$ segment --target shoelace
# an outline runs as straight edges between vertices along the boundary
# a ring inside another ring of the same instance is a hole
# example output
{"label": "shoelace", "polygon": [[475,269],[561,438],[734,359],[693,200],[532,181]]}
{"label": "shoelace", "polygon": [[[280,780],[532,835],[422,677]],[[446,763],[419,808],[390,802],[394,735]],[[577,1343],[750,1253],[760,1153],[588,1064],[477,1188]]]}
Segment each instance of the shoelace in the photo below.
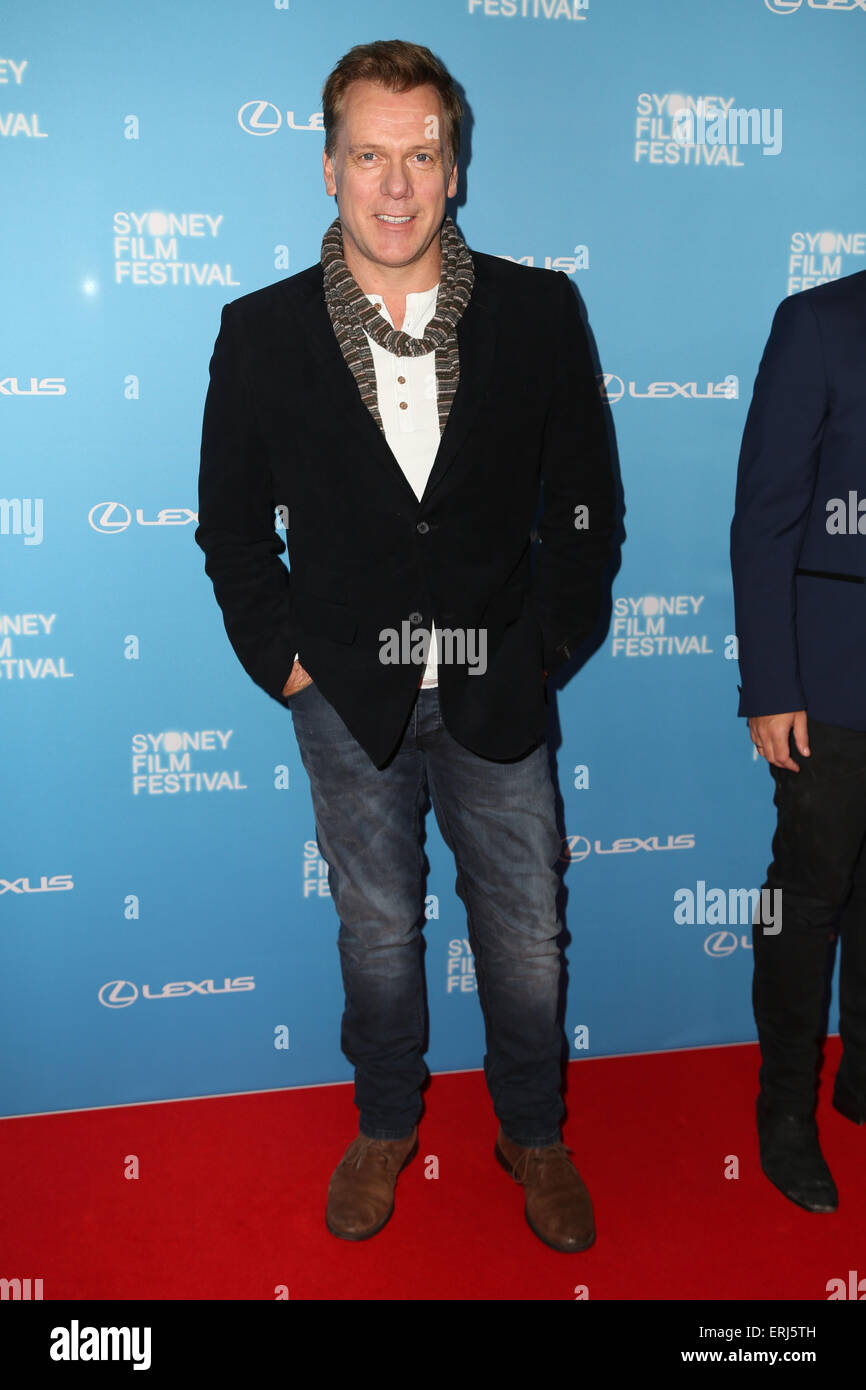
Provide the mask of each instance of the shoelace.
{"label": "shoelace", "polygon": [[535,1166],[540,1176],[545,1166],[551,1163],[562,1162],[568,1163],[568,1157],[573,1151],[561,1142],[538,1149],[526,1149],[512,1169],[512,1176],[516,1182],[523,1182],[527,1177],[531,1166]]}
{"label": "shoelace", "polygon": [[366,1158],[371,1157],[380,1161],[387,1167],[393,1163],[393,1154],[383,1146],[387,1141],[367,1139],[364,1135],[363,1142],[358,1143],[357,1150],[354,1155],[346,1160],[351,1166],[359,1169]]}

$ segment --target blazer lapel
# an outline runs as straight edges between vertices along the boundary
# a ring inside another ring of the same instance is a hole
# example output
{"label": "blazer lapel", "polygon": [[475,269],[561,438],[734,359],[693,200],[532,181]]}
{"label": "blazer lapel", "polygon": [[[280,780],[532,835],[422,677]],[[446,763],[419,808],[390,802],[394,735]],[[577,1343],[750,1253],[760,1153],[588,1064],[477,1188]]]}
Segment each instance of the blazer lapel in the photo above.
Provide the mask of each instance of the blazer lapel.
{"label": "blazer lapel", "polygon": [[323,395],[322,407],[342,419],[369,453],[390,475],[399,488],[417,504],[417,499],[378,425],[363,402],[356,382],[343,356],[327,311],[322,285],[323,277],[321,272],[302,302],[304,317],[303,330],[312,355],[316,359],[318,383]]}
{"label": "blazer lapel", "polygon": [[[384,434],[363,402],[355,380],[341,352],[325,303],[321,277],[317,277],[303,301],[304,329],[309,348],[317,363],[320,385],[329,409],[340,415],[366,449],[391,476],[397,485],[418,506],[418,500],[388,444]],[[488,290],[476,280],[472,296],[457,327],[460,367],[460,379],[422,499],[426,500],[448,471],[471,425],[492,367],[495,338],[495,315]]]}
{"label": "blazer lapel", "polygon": [[496,336],[496,318],[492,299],[486,287],[480,284],[476,275],[472,296],[457,326],[460,371],[459,382],[422,499],[426,501],[450,468],[473,422],[492,369]]}

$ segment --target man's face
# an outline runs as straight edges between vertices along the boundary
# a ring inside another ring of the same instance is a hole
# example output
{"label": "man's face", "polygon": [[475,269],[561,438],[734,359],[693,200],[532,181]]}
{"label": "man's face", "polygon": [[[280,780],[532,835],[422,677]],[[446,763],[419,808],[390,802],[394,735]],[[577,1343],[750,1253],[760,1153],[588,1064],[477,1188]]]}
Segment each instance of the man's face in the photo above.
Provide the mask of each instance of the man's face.
{"label": "man's face", "polygon": [[322,156],[327,194],[336,195],[347,262],[355,261],[355,279],[376,267],[400,268],[418,263],[430,253],[431,269],[438,265],[438,247],[429,252],[441,228],[447,197],[453,197],[457,187],[457,166],[448,167],[443,141],[444,125],[439,95],[430,85],[395,94],[373,82],[357,81],[347,89],[333,157]]}

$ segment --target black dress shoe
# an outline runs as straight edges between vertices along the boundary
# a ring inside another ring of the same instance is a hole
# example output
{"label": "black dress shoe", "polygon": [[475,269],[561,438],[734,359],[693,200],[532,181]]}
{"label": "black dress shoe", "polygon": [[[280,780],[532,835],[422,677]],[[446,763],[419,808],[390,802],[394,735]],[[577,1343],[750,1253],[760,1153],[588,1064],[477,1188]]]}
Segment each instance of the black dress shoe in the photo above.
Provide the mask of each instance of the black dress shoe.
{"label": "black dress shoe", "polygon": [[836,1077],[833,1096],[833,1107],[840,1113],[854,1123],[858,1125],[866,1123],[866,1101],[859,1101],[854,1093],[849,1087],[840,1069]]}
{"label": "black dress shoe", "polygon": [[809,1211],[819,1213],[835,1212],[838,1205],[838,1194],[833,1178],[821,1152],[814,1117],[788,1114],[769,1105],[759,1095],[756,1110],[762,1170],[767,1177],[789,1200]]}

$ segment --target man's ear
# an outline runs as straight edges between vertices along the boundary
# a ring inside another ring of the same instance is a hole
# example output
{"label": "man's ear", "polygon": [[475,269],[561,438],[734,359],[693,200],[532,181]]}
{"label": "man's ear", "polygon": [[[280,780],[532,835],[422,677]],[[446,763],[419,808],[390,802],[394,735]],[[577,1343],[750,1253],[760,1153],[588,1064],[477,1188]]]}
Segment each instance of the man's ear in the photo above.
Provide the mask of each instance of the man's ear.
{"label": "man's ear", "polygon": [[329,196],[334,196],[336,193],[336,182],[333,169],[333,163],[327,152],[323,151],[323,173],[326,191]]}
{"label": "man's ear", "polygon": [[447,189],[447,195],[450,199],[456,196],[458,181],[458,166],[456,162],[452,166]]}

